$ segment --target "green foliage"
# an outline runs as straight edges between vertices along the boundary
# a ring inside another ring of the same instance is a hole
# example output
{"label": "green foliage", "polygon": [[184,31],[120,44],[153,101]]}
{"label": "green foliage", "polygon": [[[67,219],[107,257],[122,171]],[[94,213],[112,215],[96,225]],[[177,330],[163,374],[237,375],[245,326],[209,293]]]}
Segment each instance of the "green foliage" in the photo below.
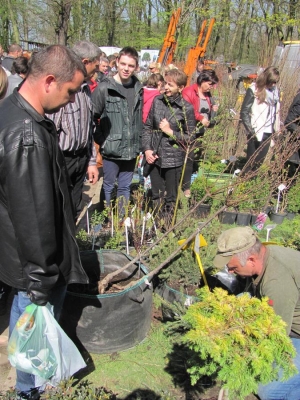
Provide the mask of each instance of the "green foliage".
{"label": "green foliage", "polygon": [[92,245],[92,239],[90,235],[83,229],[82,229],[76,234],[76,238],[78,246],[80,250],[80,251],[89,250],[91,249]]}
{"label": "green foliage", "polygon": [[207,159],[200,162],[199,167],[200,168],[206,173],[221,173],[225,171],[226,167],[226,165],[220,162],[220,159],[215,155],[211,155],[210,159],[209,160]]}
{"label": "green foliage", "polygon": [[283,379],[287,379],[297,372],[292,360],[295,355],[295,350],[290,339],[287,335],[285,329],[285,324],[280,317],[276,315],[267,298],[261,299],[251,298],[246,294],[239,297],[228,295],[226,291],[217,288],[212,293],[206,287],[197,291],[201,301],[190,306],[183,318],[184,322],[190,325],[189,331],[183,335],[182,341],[195,353],[188,370],[193,385],[204,375],[216,376],[223,386],[229,389],[230,399],[242,399],[250,393],[256,393],[259,383],[267,383],[278,378],[279,369],[283,370]]}
{"label": "green foliage", "polygon": [[238,207],[239,211],[248,212],[254,212],[258,213],[268,204],[271,193],[270,185],[267,179],[263,178],[259,175],[249,180],[246,180],[243,178],[240,179],[237,184],[232,186],[233,189],[227,199],[227,205],[233,205]]}
{"label": "green foliage", "polygon": [[[89,381],[85,380],[76,385],[73,379],[67,381],[63,381],[55,388],[51,388],[41,395],[41,400],[61,400],[65,399],[74,400],[115,400],[117,399],[116,395],[102,387],[100,388],[94,387]],[[1,399],[13,400],[18,398],[15,391],[11,390],[6,392],[1,395]]]}
{"label": "green foliage", "polygon": [[[300,252],[300,216],[298,215],[292,220],[284,219],[283,223],[276,226],[270,233],[270,241],[277,243],[279,245],[292,248]],[[262,230],[261,232],[258,232],[259,238],[263,243],[266,239],[266,230]],[[270,221],[266,221],[265,226],[273,222]]]}
{"label": "green foliage", "polygon": [[[163,268],[159,274],[160,279],[169,283],[174,282],[182,284],[182,286],[187,285],[198,285],[200,280],[201,275],[191,248],[186,250],[182,251],[168,264]],[[149,265],[150,269],[153,269],[161,263],[174,251],[179,247],[178,240],[188,238],[188,232],[186,229],[183,234],[178,236],[171,232],[166,239],[161,241],[159,245],[154,247],[150,252],[149,257]]]}
{"label": "green foliage", "polygon": [[291,212],[298,213],[300,210],[300,180],[298,179],[296,183],[288,190],[287,197],[287,205],[286,207],[289,212]]}
{"label": "green foliage", "polygon": [[[199,176],[192,182],[191,187],[191,193],[192,199],[195,203],[201,201],[204,196],[213,192],[214,187],[213,183],[208,181],[208,179],[204,176]],[[204,201],[205,204],[212,204],[213,200],[213,196],[208,196]]]}
{"label": "green foliage", "polygon": [[119,230],[115,230],[114,235],[109,237],[105,243],[104,248],[107,249],[112,249],[116,250],[117,249],[121,250],[121,248],[124,248],[125,237],[123,233]]}
{"label": "green foliage", "polygon": [[96,210],[93,213],[91,217],[91,226],[92,228],[98,225],[102,225],[105,221],[108,216],[108,208],[104,208],[103,211],[100,212]]}

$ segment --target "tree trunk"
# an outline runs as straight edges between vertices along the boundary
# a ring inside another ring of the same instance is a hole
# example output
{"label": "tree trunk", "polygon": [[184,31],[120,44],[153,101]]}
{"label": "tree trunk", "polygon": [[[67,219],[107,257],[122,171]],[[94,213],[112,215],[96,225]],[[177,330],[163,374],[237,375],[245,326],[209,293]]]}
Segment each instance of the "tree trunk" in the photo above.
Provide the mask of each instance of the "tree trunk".
{"label": "tree trunk", "polygon": [[7,2],[10,20],[10,21],[12,28],[12,33],[11,42],[14,43],[19,44],[20,42],[20,37],[18,27],[17,18],[17,14],[15,9],[14,11],[14,6],[12,5],[10,0],[7,1]]}
{"label": "tree trunk", "polygon": [[[289,5],[289,19],[291,20],[295,20],[296,18],[296,10],[297,0],[290,0]],[[294,26],[292,25],[288,25],[286,36],[286,40],[292,40],[293,36],[293,32]]]}
{"label": "tree trunk", "polygon": [[66,1],[64,0],[59,4],[58,17],[58,23],[56,29],[56,40],[57,44],[63,45],[67,45],[68,35],[68,29],[70,17],[70,14],[72,6],[72,2],[69,0]]}

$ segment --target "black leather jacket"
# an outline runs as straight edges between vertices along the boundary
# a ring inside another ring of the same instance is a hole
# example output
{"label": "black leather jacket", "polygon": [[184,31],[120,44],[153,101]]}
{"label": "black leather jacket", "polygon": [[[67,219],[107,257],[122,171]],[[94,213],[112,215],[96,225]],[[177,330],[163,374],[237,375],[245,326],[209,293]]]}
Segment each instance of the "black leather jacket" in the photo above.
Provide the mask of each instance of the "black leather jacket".
{"label": "black leather jacket", "polygon": [[[142,151],[151,150],[156,150],[159,157],[155,163],[162,168],[171,168],[183,165],[184,155],[183,147],[179,144],[185,145],[189,140],[192,143],[195,138],[196,123],[193,106],[180,95],[175,99],[168,98],[162,94],[154,98],[151,108],[144,126],[142,140]],[[165,118],[168,120],[174,133],[175,139],[165,134],[162,135],[160,143],[159,142],[161,131],[159,127],[160,121]]]}
{"label": "black leather jacket", "polygon": [[286,119],[284,123],[288,131],[293,132],[296,130],[299,130],[300,122],[300,92],[298,92],[298,93],[293,100],[293,101],[289,109]]}
{"label": "black leather jacket", "polygon": [[255,131],[251,123],[251,112],[252,108],[255,98],[253,91],[249,88],[248,88],[245,95],[241,108],[240,115],[240,117],[246,130],[246,134],[248,138],[255,135]]}
{"label": "black leather jacket", "polygon": [[88,279],[81,265],[78,247],[75,238],[75,228],[69,191],[69,184],[63,156],[58,147],[56,130],[53,122],[36,112],[24,98],[15,89],[14,93],[2,102],[0,109],[0,260],[0,280],[13,287],[27,292],[34,303],[42,305],[47,302],[52,288],[73,282],[87,283]]}

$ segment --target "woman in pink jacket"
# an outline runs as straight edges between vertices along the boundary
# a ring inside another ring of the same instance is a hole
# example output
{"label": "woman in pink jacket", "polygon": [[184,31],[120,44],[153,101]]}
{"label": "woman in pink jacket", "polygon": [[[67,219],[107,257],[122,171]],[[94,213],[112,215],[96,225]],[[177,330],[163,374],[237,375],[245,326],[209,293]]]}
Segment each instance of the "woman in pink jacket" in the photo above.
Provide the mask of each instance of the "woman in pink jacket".
{"label": "woman in pink jacket", "polygon": [[151,74],[147,81],[146,86],[145,88],[144,86],[143,97],[143,123],[145,123],[150,110],[154,98],[158,95],[163,93],[164,84],[164,80],[163,76],[159,73],[154,73],[156,74]]}
{"label": "woman in pink jacket", "polygon": [[[199,129],[196,135],[197,139],[204,135],[205,129],[214,126],[215,122],[213,121],[219,106],[215,104],[210,91],[214,85],[218,83],[219,80],[214,70],[208,70],[200,73],[197,79],[197,83],[194,84],[185,88],[182,93],[183,98],[193,105],[195,118]],[[190,190],[191,176],[193,172],[193,167],[195,159],[195,150],[198,148],[197,160],[200,156],[199,145],[199,140],[195,145],[189,156],[186,167],[183,180],[183,189],[185,197],[190,197]]]}

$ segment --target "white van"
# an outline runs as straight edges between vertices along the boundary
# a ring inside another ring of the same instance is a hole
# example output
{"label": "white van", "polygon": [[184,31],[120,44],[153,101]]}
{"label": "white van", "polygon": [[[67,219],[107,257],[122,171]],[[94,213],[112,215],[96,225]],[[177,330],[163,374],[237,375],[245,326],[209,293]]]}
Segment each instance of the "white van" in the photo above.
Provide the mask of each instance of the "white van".
{"label": "white van", "polygon": [[284,86],[292,82],[298,86],[299,89],[300,85],[300,41],[287,41],[276,47],[273,58],[272,65],[279,68],[281,77],[280,80]]}

